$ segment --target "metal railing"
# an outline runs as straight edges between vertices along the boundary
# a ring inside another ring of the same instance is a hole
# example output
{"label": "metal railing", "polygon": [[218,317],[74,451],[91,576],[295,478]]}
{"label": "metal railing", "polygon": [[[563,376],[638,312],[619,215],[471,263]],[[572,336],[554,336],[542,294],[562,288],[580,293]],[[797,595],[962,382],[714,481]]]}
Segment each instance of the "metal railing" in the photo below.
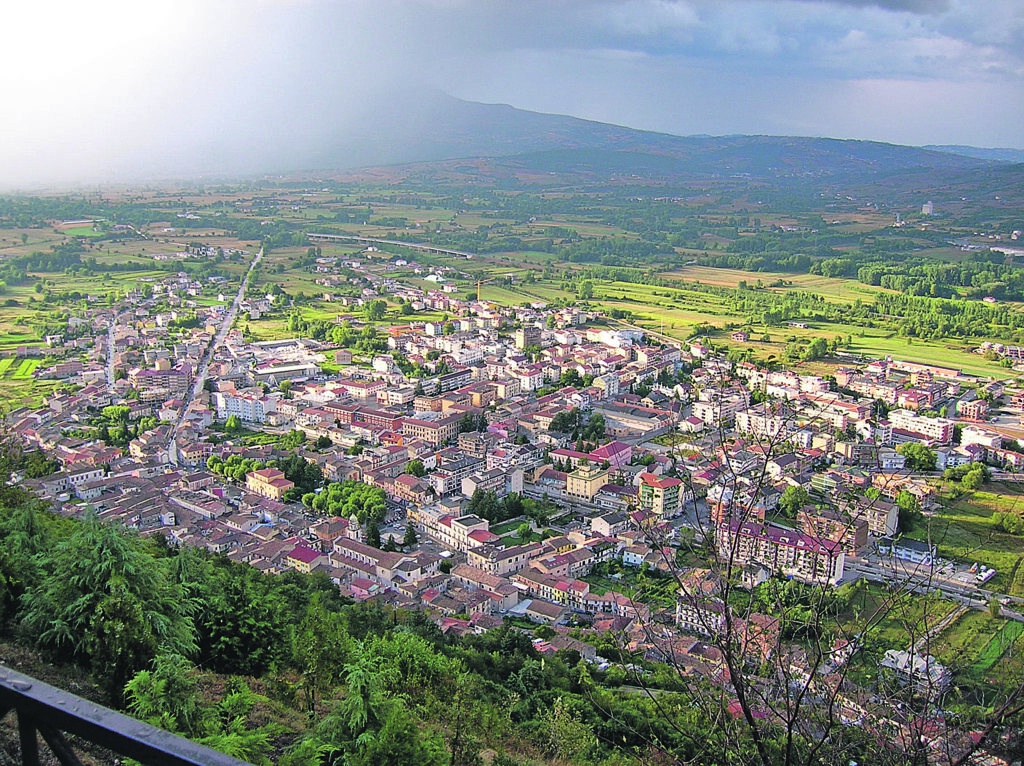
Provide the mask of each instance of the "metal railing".
{"label": "metal railing", "polygon": [[154,766],[247,766],[244,762],[41,682],[0,665],[0,720],[12,712],[16,714],[22,764],[26,766],[40,766],[39,739],[40,735],[58,761],[65,766],[81,766],[81,762],[68,742],[66,734],[77,736],[123,756]]}

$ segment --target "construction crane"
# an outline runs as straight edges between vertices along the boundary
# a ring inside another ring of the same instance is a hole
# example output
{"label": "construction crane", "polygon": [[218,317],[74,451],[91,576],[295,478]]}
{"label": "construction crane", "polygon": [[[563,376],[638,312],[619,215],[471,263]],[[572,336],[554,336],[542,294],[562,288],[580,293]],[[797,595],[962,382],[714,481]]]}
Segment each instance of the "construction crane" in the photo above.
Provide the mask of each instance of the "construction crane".
{"label": "construction crane", "polygon": [[477,302],[481,301],[481,286],[489,283],[495,281],[494,279],[489,279],[485,280],[479,280],[476,282],[477,294]]}

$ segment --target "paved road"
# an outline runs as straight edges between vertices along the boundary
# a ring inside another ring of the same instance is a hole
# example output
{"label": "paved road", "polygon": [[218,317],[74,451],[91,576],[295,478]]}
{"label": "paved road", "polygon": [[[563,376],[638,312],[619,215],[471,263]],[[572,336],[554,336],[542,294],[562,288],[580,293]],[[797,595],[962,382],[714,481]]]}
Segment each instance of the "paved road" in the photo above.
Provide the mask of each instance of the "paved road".
{"label": "paved road", "polygon": [[262,247],[255,255],[234,299],[223,319],[220,328],[209,344],[202,357],[195,377],[193,386],[185,399],[181,415],[170,437],[168,448],[169,452],[173,452],[170,448],[176,433],[183,423],[188,406],[203,390],[210,362],[217,350],[221,346],[232,327],[241,303],[244,298],[251,275],[263,256]]}
{"label": "paved road", "polygon": [[865,561],[848,561],[845,567],[847,574],[883,583],[894,583],[907,590],[916,593],[939,592],[945,597],[971,608],[978,609],[987,609],[989,601],[994,597],[1010,602],[1000,610],[1003,617],[1024,623],[1024,613],[1007,607],[1011,605],[1020,607],[1024,603],[1024,599],[996,593],[940,575],[927,567],[910,565],[903,567],[898,561],[895,566],[887,562]]}

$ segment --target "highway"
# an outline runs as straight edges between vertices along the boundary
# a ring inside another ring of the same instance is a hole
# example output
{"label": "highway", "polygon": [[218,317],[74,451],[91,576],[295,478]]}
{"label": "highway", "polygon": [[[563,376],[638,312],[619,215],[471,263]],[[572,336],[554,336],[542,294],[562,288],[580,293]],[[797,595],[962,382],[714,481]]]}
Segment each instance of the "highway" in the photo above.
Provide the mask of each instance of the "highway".
{"label": "highway", "polygon": [[262,246],[254,257],[236,295],[222,321],[219,330],[209,344],[204,352],[195,376],[193,385],[185,399],[181,414],[170,436],[167,449],[177,463],[176,454],[171,448],[174,438],[184,421],[186,412],[192,401],[200,395],[204,388],[210,362],[230,331],[237,316],[240,305],[245,296],[249,281],[254,270],[262,258],[263,252]]}

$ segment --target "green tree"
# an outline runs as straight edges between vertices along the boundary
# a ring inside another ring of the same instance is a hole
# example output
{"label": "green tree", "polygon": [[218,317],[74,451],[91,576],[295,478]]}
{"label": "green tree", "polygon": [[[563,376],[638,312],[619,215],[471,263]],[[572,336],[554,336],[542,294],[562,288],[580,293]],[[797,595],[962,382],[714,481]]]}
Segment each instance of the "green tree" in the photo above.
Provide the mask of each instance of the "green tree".
{"label": "green tree", "polygon": [[407,463],[405,471],[408,474],[418,478],[426,475],[426,469],[422,461],[418,459],[413,459]]}
{"label": "green tree", "polygon": [[345,666],[347,692],[344,699],[318,724],[313,733],[313,739],[318,743],[328,762],[356,766],[390,766],[394,764],[421,764],[425,766],[440,766],[448,760],[443,746],[435,736],[423,736],[402,699],[386,695],[382,686],[382,677],[369,657],[363,656],[356,662]]}
{"label": "green tree", "polygon": [[403,538],[402,544],[404,548],[409,548],[415,545],[418,541],[415,529],[412,523],[408,522],[406,527]]}
{"label": "green tree", "polygon": [[354,648],[354,643],[345,629],[343,619],[340,615],[330,612],[325,608],[321,594],[313,593],[302,622],[296,631],[293,653],[295,663],[302,675],[301,686],[305,697],[307,711],[315,712],[317,703],[340,679],[340,675]]}
{"label": "green tree", "polygon": [[909,532],[916,528],[923,518],[920,503],[916,496],[906,491],[900,491],[896,498],[896,503],[898,507],[898,525],[901,532]]}
{"label": "green tree", "polygon": [[907,468],[914,471],[933,471],[936,469],[937,459],[935,452],[918,442],[907,442],[897,447],[897,452],[905,457]]}
{"label": "green tree", "polygon": [[789,485],[783,493],[779,501],[779,507],[788,518],[795,519],[800,509],[809,502],[810,498],[806,489],[801,486]]}
{"label": "green tree", "polygon": [[202,665],[216,672],[259,676],[287,652],[288,617],[285,606],[272,590],[271,581],[249,566],[242,564],[230,564],[215,570],[214,576],[206,579],[202,600],[202,611],[198,619],[200,656]]}
{"label": "green tree", "polygon": [[387,305],[386,301],[380,299],[376,299],[365,303],[364,310],[366,316],[369,321],[379,321],[383,320],[387,309]]}
{"label": "green tree", "polygon": [[976,490],[980,488],[985,481],[985,477],[983,471],[979,469],[969,471],[965,474],[962,480],[962,485],[965,489],[972,490]]}
{"label": "green tree", "polygon": [[378,549],[381,548],[381,538],[378,525],[375,521],[371,521],[367,526],[366,535],[367,544]]}
{"label": "green tree", "polygon": [[225,423],[225,431],[229,433],[237,433],[241,428],[241,424],[237,415],[232,414],[227,419]]}
{"label": "green tree", "polygon": [[91,665],[94,677],[115,702],[119,704],[125,683],[155,657],[158,651],[189,655],[196,651],[196,636],[192,621],[192,606],[179,585],[168,574],[165,562],[150,555],[139,538],[101,523],[94,515],[81,520],[67,540],[57,545],[50,557],[49,568],[41,582],[26,594],[24,624],[39,646],[61,652]]}

